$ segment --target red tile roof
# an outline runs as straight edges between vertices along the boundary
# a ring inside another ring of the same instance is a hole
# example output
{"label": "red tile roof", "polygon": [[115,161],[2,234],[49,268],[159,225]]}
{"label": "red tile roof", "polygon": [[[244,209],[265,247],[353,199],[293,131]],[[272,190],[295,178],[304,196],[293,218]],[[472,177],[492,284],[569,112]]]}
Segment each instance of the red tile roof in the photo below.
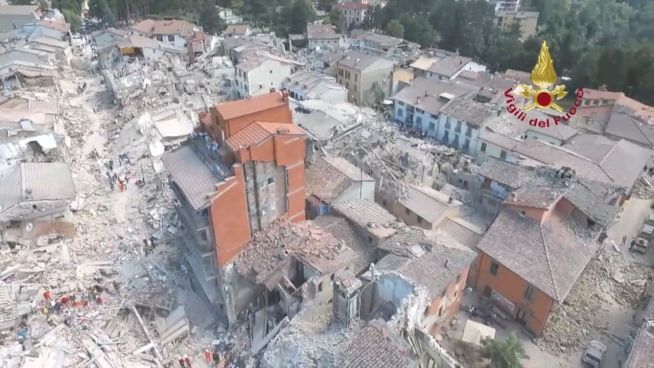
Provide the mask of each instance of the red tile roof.
{"label": "red tile roof", "polygon": [[272,136],[277,134],[292,135],[305,135],[306,133],[299,127],[293,124],[266,122],[254,122],[226,140],[226,144],[232,151],[236,151],[241,148],[260,143]]}
{"label": "red tile roof", "polygon": [[216,110],[224,120],[227,120],[242,116],[253,114],[262,111],[267,110],[288,104],[288,101],[284,99],[282,93],[278,92],[273,92],[267,94],[256,96],[246,99],[223,103],[216,106]]}
{"label": "red tile roof", "polygon": [[195,25],[184,20],[157,20],[147,19],[133,26],[132,29],[145,34],[164,35],[164,34],[169,35],[178,34],[184,36],[192,35],[194,31]]}

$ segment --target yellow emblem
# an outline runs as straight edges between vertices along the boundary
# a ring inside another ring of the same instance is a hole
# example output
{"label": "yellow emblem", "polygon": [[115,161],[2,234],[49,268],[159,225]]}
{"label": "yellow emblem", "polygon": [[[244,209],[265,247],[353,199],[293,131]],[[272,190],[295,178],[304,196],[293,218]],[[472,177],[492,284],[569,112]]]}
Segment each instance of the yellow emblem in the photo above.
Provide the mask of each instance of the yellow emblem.
{"label": "yellow emblem", "polygon": [[554,101],[559,100],[566,96],[567,92],[564,85],[555,85],[557,77],[546,41],[543,41],[539,54],[537,63],[531,73],[531,80],[533,85],[538,86],[535,88],[530,85],[521,84],[516,87],[514,91],[532,102],[524,107],[525,112],[535,108],[542,109],[550,108],[563,113],[563,108]]}

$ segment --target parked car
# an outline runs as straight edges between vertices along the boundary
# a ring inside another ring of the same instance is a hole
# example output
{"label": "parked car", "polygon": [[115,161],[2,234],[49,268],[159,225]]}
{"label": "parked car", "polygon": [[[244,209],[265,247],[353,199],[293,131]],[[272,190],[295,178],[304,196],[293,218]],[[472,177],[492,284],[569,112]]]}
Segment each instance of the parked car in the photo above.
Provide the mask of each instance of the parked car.
{"label": "parked car", "polygon": [[639,237],[633,239],[630,245],[629,251],[630,250],[631,251],[638,252],[644,254],[646,254],[649,243],[649,241]]}
{"label": "parked car", "polygon": [[654,238],[654,226],[646,224],[643,224],[643,225],[638,236],[639,237],[644,239],[650,241]]}
{"label": "parked car", "polygon": [[603,359],[607,351],[607,347],[602,343],[596,340],[592,340],[589,344],[584,353],[582,357],[582,361],[588,365],[594,368],[600,368]]}

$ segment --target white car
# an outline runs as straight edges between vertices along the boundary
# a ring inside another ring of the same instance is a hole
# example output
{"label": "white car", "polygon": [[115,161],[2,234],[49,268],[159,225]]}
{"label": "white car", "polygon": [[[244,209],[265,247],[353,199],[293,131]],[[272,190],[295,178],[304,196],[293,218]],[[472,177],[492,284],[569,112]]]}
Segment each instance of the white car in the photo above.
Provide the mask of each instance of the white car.
{"label": "white car", "polygon": [[586,349],[582,357],[582,361],[588,365],[594,368],[601,368],[601,362],[606,354],[607,348],[604,344],[596,340],[592,340]]}

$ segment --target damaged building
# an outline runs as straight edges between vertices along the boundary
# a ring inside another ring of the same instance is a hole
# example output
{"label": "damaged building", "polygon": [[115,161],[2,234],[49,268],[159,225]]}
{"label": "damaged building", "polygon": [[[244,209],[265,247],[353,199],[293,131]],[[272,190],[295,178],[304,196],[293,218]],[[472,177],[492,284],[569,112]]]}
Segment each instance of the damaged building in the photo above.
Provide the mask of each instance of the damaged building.
{"label": "damaged building", "polygon": [[271,93],[250,99],[221,104],[212,108],[211,112],[201,117],[202,124],[189,143],[163,156],[163,161],[170,174],[170,181],[179,201],[178,212],[185,225],[189,240],[185,249],[186,259],[194,273],[199,292],[225,311],[230,322],[236,319],[232,302],[226,299],[228,285],[224,281],[226,268],[246,246],[255,232],[266,228],[275,220],[282,217],[292,221],[304,220],[304,181],[305,133],[292,123],[287,97],[281,93]]}
{"label": "damaged building", "polygon": [[22,163],[0,169],[0,185],[3,189],[0,193],[0,226],[3,242],[14,244],[37,239],[39,235],[47,234],[51,225],[63,216],[68,209],[70,203],[75,199],[76,193],[71,171],[66,163]]}

